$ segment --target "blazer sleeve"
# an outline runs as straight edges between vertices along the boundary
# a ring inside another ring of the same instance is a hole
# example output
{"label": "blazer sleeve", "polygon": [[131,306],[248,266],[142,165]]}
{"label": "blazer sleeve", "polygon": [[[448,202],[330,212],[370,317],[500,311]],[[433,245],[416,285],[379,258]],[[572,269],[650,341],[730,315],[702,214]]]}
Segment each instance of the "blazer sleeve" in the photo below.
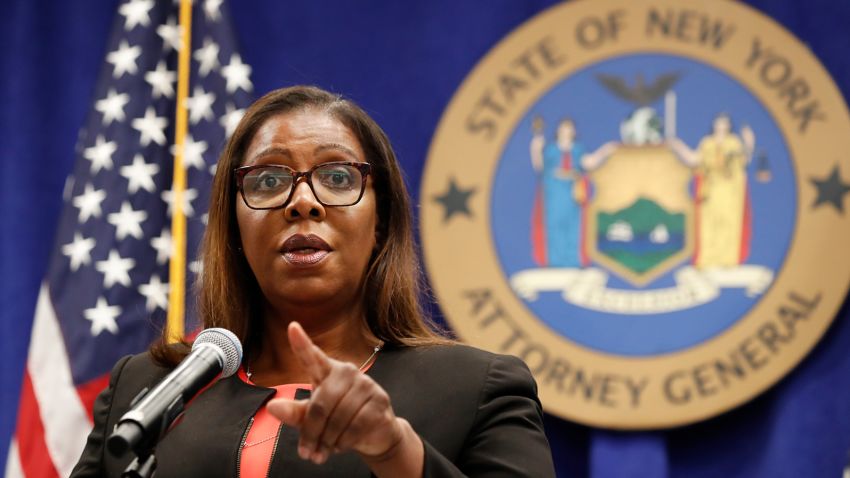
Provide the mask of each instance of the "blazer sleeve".
{"label": "blazer sleeve", "polygon": [[530,477],[539,478],[556,477],[550,449],[543,427],[542,407],[537,397],[536,383],[524,362],[514,356],[494,355],[489,367],[471,430],[466,440],[463,452],[456,463],[451,462],[425,441],[424,477]]}
{"label": "blazer sleeve", "polygon": [[95,402],[93,409],[94,426],[88,437],[87,442],[80,458],[69,477],[73,478],[105,477],[106,475],[103,464],[107,426],[112,410],[112,405],[115,388],[125,366],[132,356],[128,355],[117,362],[112,370],[108,387],[99,394]]}

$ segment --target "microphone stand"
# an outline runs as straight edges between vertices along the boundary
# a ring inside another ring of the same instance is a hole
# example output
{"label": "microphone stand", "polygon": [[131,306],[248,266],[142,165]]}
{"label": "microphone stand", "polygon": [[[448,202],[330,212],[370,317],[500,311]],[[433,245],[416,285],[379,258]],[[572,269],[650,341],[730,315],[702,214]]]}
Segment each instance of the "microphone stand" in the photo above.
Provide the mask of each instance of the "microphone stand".
{"label": "microphone stand", "polygon": [[[137,455],[130,463],[121,475],[121,478],[153,478],[157,464],[155,454],[155,447],[162,435],[151,441],[142,442],[131,450]],[[131,408],[147,395],[150,389],[146,387],[131,401]],[[110,438],[112,438],[116,435],[114,430]]]}
{"label": "microphone stand", "polygon": [[153,449],[140,453],[138,453],[136,458],[132,461],[121,475],[121,478],[152,478],[156,468],[156,460]]}

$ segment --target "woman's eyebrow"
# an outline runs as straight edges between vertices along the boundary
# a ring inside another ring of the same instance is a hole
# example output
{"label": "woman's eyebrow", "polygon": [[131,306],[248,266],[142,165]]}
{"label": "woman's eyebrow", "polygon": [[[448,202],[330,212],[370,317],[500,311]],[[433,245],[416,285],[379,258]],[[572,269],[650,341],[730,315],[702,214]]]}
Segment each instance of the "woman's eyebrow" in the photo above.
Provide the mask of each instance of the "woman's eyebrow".
{"label": "woman's eyebrow", "polygon": [[337,143],[327,143],[317,146],[314,150],[314,154],[316,154],[329,150],[342,152],[347,155],[355,159],[359,159],[358,155],[350,148],[344,145]]}
{"label": "woman's eyebrow", "polygon": [[263,150],[252,156],[251,160],[256,161],[267,156],[283,156],[286,158],[291,158],[291,153],[289,149],[276,146],[272,146]]}

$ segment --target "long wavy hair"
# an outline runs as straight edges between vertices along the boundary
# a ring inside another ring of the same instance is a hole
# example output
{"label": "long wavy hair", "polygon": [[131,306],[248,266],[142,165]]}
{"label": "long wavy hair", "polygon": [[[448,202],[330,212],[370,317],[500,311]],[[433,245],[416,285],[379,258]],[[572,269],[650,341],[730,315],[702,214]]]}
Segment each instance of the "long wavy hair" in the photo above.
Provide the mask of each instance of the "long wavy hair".
{"label": "long wavy hair", "polygon": [[[228,142],[219,160],[212,185],[207,226],[201,249],[202,271],[195,286],[199,319],[205,328],[221,326],[235,333],[248,351],[258,349],[262,327],[262,292],[240,248],[240,235],[236,217],[237,191],[232,171],[243,164],[246,150],[258,129],[271,117],[307,109],[317,109],[325,112],[349,128],[359,141],[371,166],[378,216],[377,247],[370,260],[363,282],[367,325],[372,333],[386,344],[400,346],[432,345],[452,342],[426,315],[421,304],[422,274],[415,248],[409,196],[395,154],[385,133],[359,106],[340,96],[312,86],[295,86],[271,91],[249,107]],[[163,339],[150,350],[160,363],[173,365],[184,357],[188,347],[168,347]]]}

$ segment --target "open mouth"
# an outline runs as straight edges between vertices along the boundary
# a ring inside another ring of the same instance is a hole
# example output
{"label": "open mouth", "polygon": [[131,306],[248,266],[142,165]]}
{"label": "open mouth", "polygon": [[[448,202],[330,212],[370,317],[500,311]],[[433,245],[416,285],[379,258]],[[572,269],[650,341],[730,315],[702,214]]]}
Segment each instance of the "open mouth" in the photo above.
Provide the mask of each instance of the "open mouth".
{"label": "open mouth", "polygon": [[313,234],[308,235],[296,234],[286,240],[280,250],[284,258],[290,263],[297,266],[304,266],[316,264],[326,257],[332,250],[328,244],[318,236]]}

